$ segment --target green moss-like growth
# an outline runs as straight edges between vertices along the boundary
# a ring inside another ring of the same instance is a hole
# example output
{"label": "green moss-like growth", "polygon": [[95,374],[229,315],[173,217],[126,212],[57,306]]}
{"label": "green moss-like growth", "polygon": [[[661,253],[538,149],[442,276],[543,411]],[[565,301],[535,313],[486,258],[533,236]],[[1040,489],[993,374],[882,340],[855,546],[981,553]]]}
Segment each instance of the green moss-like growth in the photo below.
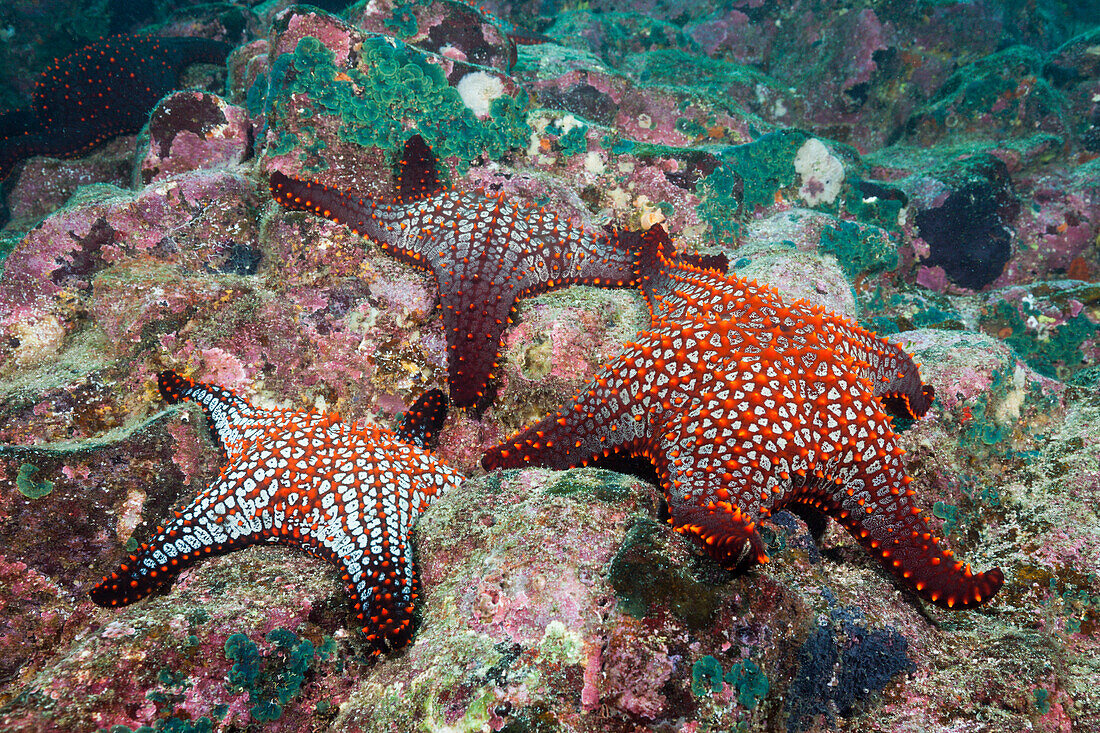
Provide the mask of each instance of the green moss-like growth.
{"label": "green moss-like growth", "polygon": [[400,3],[393,6],[393,16],[384,22],[385,27],[393,32],[393,35],[399,38],[409,38],[417,34],[418,28],[418,23],[411,3]]}
{"label": "green moss-like growth", "polygon": [[588,146],[587,139],[588,125],[574,125],[568,132],[564,132],[557,121],[547,127],[547,132],[558,135],[557,143],[564,157],[569,157],[587,152]]}
{"label": "green moss-like growth", "polygon": [[1060,95],[1043,76],[1044,55],[1029,46],[1016,45],[989,55],[957,71],[944,83],[934,102],[919,113],[915,119],[930,118],[942,129],[952,129],[977,127],[1015,136],[1032,134],[1037,123],[1049,118],[1062,117],[1064,103]]}
{"label": "green moss-like growth", "polygon": [[730,86],[775,88],[778,92],[780,84],[774,79],[750,66],[673,48],[664,48],[632,53],[624,66],[642,83],[696,89],[714,97],[717,103],[731,103]]}
{"label": "green moss-like growth", "polygon": [[956,506],[947,504],[941,501],[936,501],[933,506],[933,515],[940,519],[944,520],[943,528],[943,532],[945,536],[953,532],[958,525],[959,519],[959,510]]}
{"label": "green moss-like growth", "polygon": [[38,499],[46,496],[52,492],[54,485],[51,481],[45,480],[38,481],[34,479],[40,469],[29,463],[23,463],[20,467],[16,479],[16,485],[19,491],[26,497],[32,499]]}
{"label": "green moss-like growth", "polygon": [[736,688],[738,703],[747,709],[752,710],[767,694],[770,688],[769,681],[765,673],[751,659],[734,664],[724,678],[725,682]]}
{"label": "green moss-like growth", "polygon": [[862,190],[864,185],[859,178],[854,176],[849,181],[850,186],[846,190],[844,196],[844,208],[861,221],[876,225],[892,232],[899,231],[898,218],[899,214],[904,205],[905,196],[902,192],[878,181],[868,182],[890,196],[866,196]]}
{"label": "green moss-like growth", "polygon": [[[336,66],[334,53],[315,37],[302,37],[293,53],[282,54],[273,62],[269,119],[277,120],[281,115],[296,115],[300,121],[316,114],[333,115],[340,119],[339,138],[364,147],[380,147],[388,151],[398,150],[409,136],[408,127],[416,128],[441,159],[453,158],[462,172],[472,160],[485,156],[496,160],[509,150],[525,146],[531,130],[526,122],[527,94],[521,90],[514,98],[506,94],[492,101],[489,120],[481,121],[466,107],[457,91],[450,86],[440,65],[430,62],[427,55],[399,41],[383,37],[367,38],[361,46],[361,69],[342,69]],[[296,139],[286,130],[279,131],[271,152],[279,155],[301,147],[301,160],[315,166],[324,152],[324,141],[303,131]]]}
{"label": "green moss-like growth", "polygon": [[612,503],[620,502],[630,497],[633,493],[633,481],[623,474],[594,468],[581,468],[569,470],[543,490],[548,494],[562,496],[572,496],[585,493],[589,494],[601,501]]}
{"label": "green moss-like growth", "polygon": [[692,664],[692,681],[691,685],[692,693],[698,697],[721,692],[724,686],[723,675],[723,670],[720,662],[712,656],[708,655]]}
{"label": "green moss-like growth", "polygon": [[[711,622],[719,604],[716,586],[697,576],[692,568],[675,562],[676,548],[669,545],[665,526],[647,518],[637,518],[628,530],[618,551],[612,559],[608,569],[609,579],[625,611],[638,618],[667,611],[680,618],[691,628],[700,628]],[[712,564],[716,574],[724,572]],[[712,563],[708,560],[699,560],[704,563]]]}
{"label": "green moss-like growth", "polygon": [[713,235],[723,243],[734,244],[743,234],[743,228],[758,207],[764,208],[774,204],[776,192],[797,182],[794,160],[798,150],[809,138],[808,134],[799,130],[783,130],[763,137],[749,144],[728,148],[719,153],[720,165],[696,187],[701,200],[697,210],[701,219],[710,225]]}
{"label": "green moss-like growth", "polygon": [[261,73],[256,78],[246,94],[245,106],[249,115],[253,117],[263,112],[266,96],[268,81],[266,75]]}
{"label": "green moss-like growth", "polygon": [[235,662],[227,678],[229,688],[248,692],[251,717],[258,722],[271,722],[280,718],[285,706],[298,695],[306,673],[315,660],[325,660],[334,652],[334,645],[328,638],[319,650],[307,639],[301,639],[290,630],[279,628],[268,633],[267,639],[273,646],[272,652],[266,656],[261,654],[256,644],[243,634],[232,634],[224,645],[227,658]]}
{"label": "green moss-like growth", "polygon": [[820,251],[834,255],[850,280],[854,280],[858,276],[896,268],[898,264],[897,245],[886,232],[876,227],[863,226],[850,221],[839,221],[834,225],[827,227],[822,231],[819,246]]}
{"label": "green moss-like growth", "polygon": [[196,720],[183,720],[173,716],[165,719],[159,719],[151,726],[139,726],[136,730],[124,725],[113,726],[109,729],[110,733],[212,733],[214,728],[212,719],[204,716]]}
{"label": "green moss-like growth", "polygon": [[1049,713],[1051,708],[1050,703],[1050,692],[1042,688],[1038,688],[1033,691],[1033,697],[1036,710],[1038,711],[1040,715],[1045,715]]}
{"label": "green moss-like growth", "polygon": [[1082,313],[1056,326],[1045,326],[1043,321],[1049,318],[1039,310],[1023,303],[1024,315],[1028,317],[1027,322],[1012,304],[1004,300],[999,300],[991,311],[984,313],[981,322],[984,331],[1001,334],[1006,328],[1011,332],[1002,338],[1023,359],[1039,373],[1052,378],[1063,378],[1086,366],[1080,347],[1085,341],[1100,337],[1100,326],[1094,324]]}
{"label": "green moss-like growth", "polygon": [[866,315],[860,322],[871,330],[883,335],[921,328],[937,328],[949,330],[961,330],[965,328],[962,316],[946,296],[929,291],[901,292],[884,293],[880,287],[863,305]]}

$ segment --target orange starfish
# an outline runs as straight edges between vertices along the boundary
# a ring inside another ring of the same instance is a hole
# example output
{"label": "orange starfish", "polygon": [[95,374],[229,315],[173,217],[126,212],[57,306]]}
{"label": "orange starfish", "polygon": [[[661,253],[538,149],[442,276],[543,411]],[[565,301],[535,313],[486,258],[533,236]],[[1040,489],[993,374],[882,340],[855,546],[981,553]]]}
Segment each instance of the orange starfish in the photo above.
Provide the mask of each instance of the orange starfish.
{"label": "orange starfish", "polygon": [[915,504],[886,408],[921,416],[932,400],[932,387],[921,384],[914,362],[901,350],[848,321],[802,301],[787,305],[771,289],[698,267],[671,252],[671,243],[659,232],[647,238],[657,243],[643,287],[651,313],[651,325],[566,406],[489,451],[482,460],[485,469],[542,465],[563,470],[618,451],[645,458],[656,466],[676,530],[696,538],[710,555],[731,566],[768,559],[756,526],[778,508],[812,509],[835,518],[894,575],[928,601],[947,607],[966,607],[987,601],[1004,583],[1000,569],[977,574],[942,548]]}
{"label": "orange starfish", "polygon": [[94,603],[117,607],[140,600],[200,559],[261,543],[289,544],[327,561],[337,567],[352,599],[368,641],[377,652],[402,646],[410,638],[418,581],[408,534],[418,515],[441,493],[460,484],[464,477],[423,449],[442,423],[446,403],[439,389],[427,393],[408,411],[397,434],[375,426],[352,427],[333,414],[257,408],[228,390],[186,379],[171,371],[159,375],[159,391],[167,401],[193,400],[201,406],[227,462],[218,479],[118,568],[90,591]]}

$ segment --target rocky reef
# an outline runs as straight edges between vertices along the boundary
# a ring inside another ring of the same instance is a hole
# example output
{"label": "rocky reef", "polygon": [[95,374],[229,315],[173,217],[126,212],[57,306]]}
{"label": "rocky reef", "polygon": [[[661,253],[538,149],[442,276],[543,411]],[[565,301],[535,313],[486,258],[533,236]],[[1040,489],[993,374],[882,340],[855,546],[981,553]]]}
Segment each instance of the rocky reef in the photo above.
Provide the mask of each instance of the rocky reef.
{"label": "rocky reef", "polygon": [[[275,0],[243,10],[196,6],[155,31],[204,36],[234,46],[225,67],[191,69],[188,89],[161,98],[141,135],[119,137],[76,159],[27,158],[4,182],[10,218],[0,237],[0,729],[16,731],[811,731],[1100,730],[1100,110],[1100,27],[1083,11],[1017,2],[849,3],[812,1],[493,3],[479,10],[454,0],[383,0],[313,8]],[[1006,584],[987,606],[963,612],[939,609],[902,590],[847,533],[781,511],[760,526],[771,562],[740,573],[728,572],[671,529],[661,494],[641,465],[483,472],[484,450],[560,405],[647,323],[646,304],[634,290],[572,287],[523,299],[504,335],[494,401],[481,413],[452,411],[437,454],[471,478],[427,509],[413,532],[422,582],[418,630],[409,647],[372,660],[337,575],[329,566],[287,548],[259,547],[211,559],[185,571],[170,591],[116,611],[95,607],[87,592],[167,516],[219,476],[219,455],[198,411],[163,404],[155,376],[168,368],[236,390],[260,407],[318,408],[387,427],[425,389],[447,386],[447,346],[434,280],[341,225],[272,202],[267,179],[274,169],[385,200],[394,194],[395,160],[413,130],[432,146],[447,184],[537,206],[589,229],[666,227],[682,251],[726,255],[731,271],[835,311],[906,346],[937,398],[922,421],[894,421],[913,488],[939,536],[976,569],[1001,566]]]}

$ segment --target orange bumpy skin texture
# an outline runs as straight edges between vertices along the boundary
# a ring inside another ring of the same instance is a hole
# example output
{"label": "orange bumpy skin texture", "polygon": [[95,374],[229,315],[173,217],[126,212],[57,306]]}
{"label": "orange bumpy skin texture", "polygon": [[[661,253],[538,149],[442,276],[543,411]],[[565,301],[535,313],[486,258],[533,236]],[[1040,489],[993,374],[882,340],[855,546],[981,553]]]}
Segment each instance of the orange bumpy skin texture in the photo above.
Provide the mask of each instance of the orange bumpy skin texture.
{"label": "orange bumpy skin texture", "polygon": [[340,571],[373,652],[401,647],[410,637],[419,584],[408,533],[417,517],[444,491],[460,484],[463,477],[417,444],[438,430],[445,399],[438,390],[426,394],[409,410],[398,434],[375,426],[350,426],[331,413],[259,409],[230,391],[165,372],[159,378],[160,393],[169,402],[192,400],[201,406],[227,461],[218,479],[172,519],[91,592],[92,600],[103,606],[122,606],[138,600],[172,580],[181,570],[203,558],[260,543],[276,543],[297,547],[330,563]]}
{"label": "orange bumpy skin texture", "polygon": [[451,401],[457,406],[483,409],[494,396],[489,386],[498,364],[501,336],[513,316],[518,298],[574,284],[614,287],[632,286],[637,283],[640,239],[639,234],[620,230],[595,234],[550,212],[478,192],[461,192],[440,187],[434,155],[418,134],[407,141],[400,165],[396,200],[388,203],[334,190],[317,183],[272,173],[270,185],[273,198],[287,208],[310,212],[348,226],[355,233],[371,238],[396,258],[432,272],[437,281],[448,348],[448,377]]}
{"label": "orange bumpy skin texture", "polygon": [[699,267],[673,253],[669,241],[651,232],[657,246],[642,286],[651,310],[651,325],[566,406],[489,451],[482,460],[487,469],[536,465],[566,469],[618,451],[646,458],[656,465],[677,531],[695,537],[712,556],[729,565],[768,560],[756,524],[779,508],[812,509],[834,517],[897,577],[925,599],[948,608],[972,607],[988,600],[1004,582],[1000,569],[977,574],[942,548],[916,505],[887,413],[922,415],[932,400],[932,389],[920,383],[916,366],[902,349],[835,315],[801,301],[787,305],[769,288]]}

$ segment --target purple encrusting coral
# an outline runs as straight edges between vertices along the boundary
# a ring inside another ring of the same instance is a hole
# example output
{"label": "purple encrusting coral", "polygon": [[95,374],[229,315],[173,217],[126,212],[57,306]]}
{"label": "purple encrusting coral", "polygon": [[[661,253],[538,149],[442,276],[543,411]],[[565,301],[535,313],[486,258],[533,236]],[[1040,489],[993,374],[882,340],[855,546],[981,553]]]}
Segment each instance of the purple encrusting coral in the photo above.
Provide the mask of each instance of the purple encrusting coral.
{"label": "purple encrusting coral", "polygon": [[[77,160],[27,159],[4,186],[12,219],[0,234],[0,730],[426,730],[1065,731],[1100,727],[1100,346],[1100,68],[1096,19],[1074,9],[972,1],[916,5],[802,0],[689,4],[592,0],[579,9],[532,2],[490,3],[495,18],[458,3],[377,1],[341,15],[281,1],[262,5],[230,30],[225,12],[175,18],[170,28],[233,43],[225,81],[162,98],[141,135],[117,138]],[[544,208],[596,232],[606,223],[636,231],[663,222],[681,250],[726,255],[732,270],[843,314],[905,346],[938,397],[922,421],[894,424],[914,489],[937,534],[980,568],[1003,567],[1006,585],[987,606],[959,614],[925,605],[891,581],[845,532],[782,512],[759,527],[772,562],[736,576],[710,561],[670,529],[659,490],[643,480],[604,469],[480,472],[482,451],[564,402],[649,319],[634,291],[572,288],[523,299],[503,337],[496,398],[481,416],[457,410],[446,421],[438,454],[472,478],[426,510],[413,534],[422,581],[419,629],[406,649],[370,662],[339,578],[328,566],[282,548],[256,548],[203,562],[181,574],[172,590],[114,612],[93,606],[87,591],[163,519],[218,477],[219,455],[196,410],[161,411],[154,375],[171,368],[239,391],[260,407],[317,408],[387,425],[423,390],[446,386],[448,354],[435,282],[337,224],[277,207],[267,192],[272,169],[385,199],[393,195],[393,162],[414,130],[436,151],[446,183]]]}

